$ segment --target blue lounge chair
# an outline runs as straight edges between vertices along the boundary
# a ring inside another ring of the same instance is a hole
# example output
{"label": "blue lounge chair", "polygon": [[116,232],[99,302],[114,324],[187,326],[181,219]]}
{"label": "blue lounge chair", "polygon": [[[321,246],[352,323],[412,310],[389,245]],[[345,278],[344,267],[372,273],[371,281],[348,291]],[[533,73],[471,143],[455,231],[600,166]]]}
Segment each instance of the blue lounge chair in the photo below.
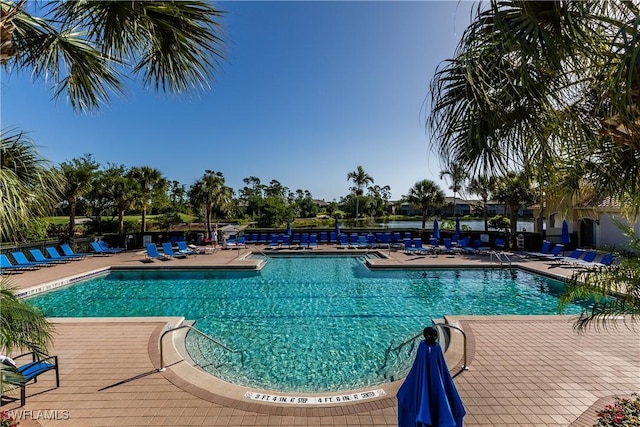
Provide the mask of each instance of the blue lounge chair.
{"label": "blue lounge chair", "polygon": [[500,238],[496,238],[494,244],[495,248],[499,250],[504,250],[505,248],[505,243],[504,239]]}
{"label": "blue lounge chair", "polygon": [[577,260],[581,259],[579,258],[586,252],[582,249],[575,249],[567,256],[560,256],[553,258],[553,262],[557,264],[571,264]]}
{"label": "blue lounge chair", "polygon": [[296,246],[300,245],[301,240],[300,233],[293,233],[291,240],[291,244],[296,245]]}
{"label": "blue lounge chair", "polygon": [[47,262],[59,264],[70,262],[67,260],[63,260],[48,258],[46,258],[42,252],[38,249],[30,249],[30,253],[31,253],[36,263],[37,262],[41,262],[39,263],[46,262]]}
{"label": "blue lounge chair", "polygon": [[317,234],[311,234],[309,237],[309,243],[308,245],[309,249],[314,249],[318,247]]}
{"label": "blue lounge chair", "polygon": [[546,255],[550,253],[551,249],[551,243],[552,242],[544,240],[543,243],[539,252],[529,252],[525,254],[528,257],[536,257],[539,255]]}
{"label": "blue lounge chair", "polygon": [[339,239],[336,233],[337,232],[330,232],[329,235],[329,242],[327,243],[339,243]]}
{"label": "blue lounge chair", "polygon": [[359,235],[361,236],[358,236],[357,247],[360,248],[369,248],[370,246],[369,242],[368,241],[367,236],[363,235]]}
{"label": "blue lounge chair", "polygon": [[111,247],[107,245],[107,243],[102,240],[99,240],[98,243],[100,247],[104,250],[109,251],[116,253],[122,252],[126,250],[126,248],[118,247]]}
{"label": "blue lounge chair", "polygon": [[35,268],[44,267],[50,267],[55,265],[55,263],[47,262],[33,262],[28,260],[23,252],[18,251],[16,252],[12,252],[12,255],[15,261],[17,266],[32,267],[37,267]]}
{"label": "blue lounge chair", "polygon": [[277,234],[272,234],[271,236],[271,240],[269,244],[269,248],[276,249],[274,248],[278,248],[280,244],[279,237]]}
{"label": "blue lounge chair", "polygon": [[246,240],[245,236],[238,236],[236,242],[236,247],[240,248],[241,247],[245,248],[246,246]]}
{"label": "blue lounge chair", "polygon": [[34,270],[38,268],[34,266],[21,266],[12,264],[8,257],[4,254],[0,254],[0,272],[4,273],[23,272],[29,270]]}
{"label": "blue lounge chair", "polygon": [[71,256],[76,256],[85,258],[89,257],[93,255],[89,253],[85,253],[75,252],[73,251],[69,244],[63,244],[60,246],[64,254],[64,255]]}
{"label": "blue lounge chair", "polygon": [[406,236],[403,240],[404,252],[407,254],[411,254],[415,253],[416,250],[413,245],[411,238],[406,238]]}
{"label": "blue lounge chair", "polygon": [[552,259],[556,257],[560,256],[560,252],[561,252],[564,246],[564,245],[560,244],[556,244],[552,249],[550,253],[546,254],[539,254],[534,256],[535,258],[542,259]]}
{"label": "blue lounge chair", "polygon": [[51,259],[59,260],[76,261],[82,260],[83,257],[75,255],[60,255],[58,251],[53,247],[46,247],[45,249],[49,255]]}
{"label": "blue lounge chair", "polygon": [[604,255],[599,262],[596,262],[595,259],[597,255],[597,251],[590,251],[585,254],[583,259],[574,262],[574,266],[582,268],[589,268],[610,266],[613,262],[614,258],[613,254],[609,253]]}
{"label": "blue lounge chair", "polygon": [[170,257],[177,258],[186,258],[187,255],[180,252],[176,252],[174,251],[170,242],[164,242],[163,244],[162,242],[163,253],[168,256]]}
{"label": "blue lounge chair", "polygon": [[320,232],[319,241],[317,242],[324,244],[329,243],[328,238],[327,232]]}
{"label": "blue lounge chair", "polygon": [[95,255],[96,254],[106,256],[110,255],[114,255],[120,251],[114,250],[106,250],[101,247],[97,242],[90,242],[91,247],[93,250]]}
{"label": "blue lounge chair", "polygon": [[339,244],[338,248],[348,248],[349,246],[348,240],[348,236],[345,234],[340,234],[339,237]]}
{"label": "blue lounge chair", "polygon": [[267,235],[266,233],[262,233],[260,234],[259,235],[259,239],[258,237],[257,243],[266,244],[267,242]]}
{"label": "blue lounge chair", "polygon": [[420,238],[414,238],[413,240],[413,244],[414,252],[418,254],[425,254],[429,251],[424,247],[422,243],[422,239]]}
{"label": "blue lounge chair", "polygon": [[180,241],[181,240],[177,241],[178,251],[186,255],[195,255],[196,253],[197,252],[192,249],[188,248],[187,244],[184,240]]}
{"label": "blue lounge chair", "polygon": [[168,255],[164,254],[158,252],[156,245],[152,243],[150,243],[146,245],[146,254],[147,258],[146,259],[150,261],[154,259],[158,259],[164,261],[172,259]]}
{"label": "blue lounge chair", "polygon": [[359,240],[357,233],[352,233],[349,237],[349,243],[348,247],[350,248],[354,248],[354,249],[358,247],[358,238]]}
{"label": "blue lounge chair", "polygon": [[289,249],[291,245],[291,239],[289,235],[285,234],[281,236],[283,237],[282,238],[281,247]]}

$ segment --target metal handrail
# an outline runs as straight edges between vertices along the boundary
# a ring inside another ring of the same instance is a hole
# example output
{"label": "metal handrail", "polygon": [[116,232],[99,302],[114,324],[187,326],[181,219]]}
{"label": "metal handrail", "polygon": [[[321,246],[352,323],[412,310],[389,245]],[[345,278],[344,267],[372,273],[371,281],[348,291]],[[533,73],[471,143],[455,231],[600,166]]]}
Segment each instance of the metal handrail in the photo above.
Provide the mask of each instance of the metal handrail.
{"label": "metal handrail", "polygon": [[463,361],[462,370],[467,370],[469,369],[467,363],[467,338],[466,334],[463,329],[457,326],[445,323],[434,323],[433,326],[436,327],[443,327],[457,330],[458,331],[463,334]]}
{"label": "metal handrail", "polygon": [[168,334],[184,328],[194,331],[201,335],[220,347],[230,352],[235,353],[239,353],[241,356],[241,363],[244,364],[244,356],[243,352],[232,349],[221,343],[212,337],[208,335],[196,328],[190,325],[184,324],[173,328],[169,329],[163,332],[159,340],[160,348],[160,366],[159,371],[164,371],[166,368],[164,364],[163,340],[164,336]]}

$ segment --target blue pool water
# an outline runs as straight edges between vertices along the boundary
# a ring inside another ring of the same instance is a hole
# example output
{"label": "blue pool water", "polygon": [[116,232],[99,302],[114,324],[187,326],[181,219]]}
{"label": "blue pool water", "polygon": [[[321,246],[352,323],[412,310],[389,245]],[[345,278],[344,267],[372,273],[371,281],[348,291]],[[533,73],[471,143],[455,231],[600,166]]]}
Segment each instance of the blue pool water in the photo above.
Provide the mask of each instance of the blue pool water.
{"label": "blue pool water", "polygon": [[[44,310],[48,317],[182,316],[197,321],[197,327],[238,353],[231,353],[189,333],[187,347],[193,360],[206,370],[227,381],[244,386],[291,392],[315,392],[343,390],[370,386],[400,378],[409,369],[411,358],[387,350],[416,335],[435,318],[445,315],[488,315],[557,314],[557,295],[564,289],[561,282],[515,269],[398,271],[394,270],[374,271],[367,269],[359,258],[342,256],[302,257],[271,257],[263,270],[258,272],[222,271],[157,271],[152,270],[118,271],[67,288],[33,297],[30,301]],[[582,307],[576,304],[567,308],[563,313],[579,313]]]}

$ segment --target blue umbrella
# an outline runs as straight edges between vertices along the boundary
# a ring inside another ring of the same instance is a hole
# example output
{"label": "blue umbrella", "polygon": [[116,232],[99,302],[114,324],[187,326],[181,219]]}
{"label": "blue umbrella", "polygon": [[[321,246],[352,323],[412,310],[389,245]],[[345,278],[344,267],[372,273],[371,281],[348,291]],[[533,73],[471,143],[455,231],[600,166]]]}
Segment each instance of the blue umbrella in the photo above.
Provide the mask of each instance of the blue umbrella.
{"label": "blue umbrella", "polygon": [[562,226],[561,239],[561,243],[564,245],[568,245],[571,241],[570,234],[569,236],[568,224],[566,220],[564,220]]}
{"label": "blue umbrella", "polygon": [[285,234],[290,236],[291,234],[291,223],[289,219],[287,222],[286,230]]}
{"label": "blue umbrella", "polygon": [[455,228],[454,233],[455,235],[459,236],[461,232],[460,223],[459,217],[456,217],[455,222]]}
{"label": "blue umbrella", "polygon": [[340,225],[338,216],[336,214],[335,219],[335,230],[336,236],[339,236],[340,234]]}
{"label": "blue umbrella", "polygon": [[439,228],[437,219],[434,219],[433,230],[433,238],[435,239],[439,239],[440,237]]}
{"label": "blue umbrella", "polygon": [[409,373],[397,393],[398,405],[398,427],[462,427],[466,412],[446,364],[440,345],[435,342],[429,344],[425,341],[420,341],[415,361]]}

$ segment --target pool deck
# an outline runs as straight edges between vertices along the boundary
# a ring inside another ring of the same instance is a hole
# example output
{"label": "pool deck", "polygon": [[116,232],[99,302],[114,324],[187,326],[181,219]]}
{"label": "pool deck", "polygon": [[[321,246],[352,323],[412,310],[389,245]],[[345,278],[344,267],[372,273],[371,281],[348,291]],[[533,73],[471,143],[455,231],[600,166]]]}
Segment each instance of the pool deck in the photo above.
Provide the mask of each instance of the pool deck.
{"label": "pool deck", "polygon": [[[159,372],[159,338],[168,325],[176,325],[181,318],[53,319],[56,327],[55,340],[51,353],[60,356],[60,388],[54,388],[53,374],[46,373],[27,388],[27,401],[24,408],[19,408],[19,402],[10,402],[1,407],[22,417],[20,426],[252,426],[397,426],[397,402],[395,395],[401,381],[370,388],[384,390],[386,395],[352,403],[312,405],[268,404],[238,397],[237,389],[196,370],[184,361],[177,345],[165,345],[166,371]],[[461,325],[468,337],[468,370],[462,371],[454,380],[466,408],[465,426],[591,426],[595,421],[596,410],[613,401],[613,395],[625,396],[640,391],[640,334],[624,327],[578,334],[572,329],[572,316],[460,316],[446,320]],[[46,283],[57,284],[70,277],[110,268],[244,268],[257,266],[256,261],[242,259],[250,250],[227,250],[175,260],[144,263],[143,252],[132,251],[108,257],[96,257],[10,276],[15,286],[23,291]],[[385,258],[370,261],[376,268],[476,267],[499,266],[489,255],[423,256],[407,255],[400,251],[384,249]],[[568,277],[575,269],[510,254],[513,265],[547,274]],[[460,345],[455,343],[446,354],[450,369],[456,374],[462,364]],[[322,245],[314,251],[326,253],[336,248]],[[166,337],[164,344],[176,342]]]}

